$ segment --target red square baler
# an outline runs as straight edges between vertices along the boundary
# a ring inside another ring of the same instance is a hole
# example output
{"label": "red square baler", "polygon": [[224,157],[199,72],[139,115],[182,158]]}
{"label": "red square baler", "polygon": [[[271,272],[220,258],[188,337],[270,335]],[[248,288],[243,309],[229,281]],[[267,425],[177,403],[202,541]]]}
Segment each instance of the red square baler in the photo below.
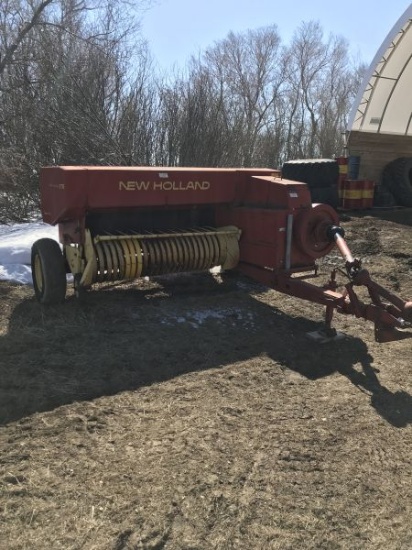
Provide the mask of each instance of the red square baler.
{"label": "red square baler", "polygon": [[[326,305],[326,333],[334,334],[331,324],[333,311],[361,316],[375,322],[375,333],[378,340],[392,339],[394,327],[402,328],[411,316],[412,304],[395,296],[372,281],[358,259],[353,258],[345,241],[337,212],[329,205],[313,204],[306,184],[279,178],[275,170],[267,169],[191,168],[169,167],[107,167],[55,166],[42,169],[40,181],[42,215],[45,222],[59,227],[59,236],[62,249],[52,239],[42,239],[34,243],[32,250],[32,269],[35,294],[42,304],[58,303],[64,300],[66,292],[66,272],[73,273],[75,291],[78,295],[97,282],[125,280],[171,273],[206,270],[219,265],[224,270],[235,269],[270,287],[285,293]],[[317,274],[316,260],[329,253],[336,245],[344,257],[348,281],[341,293],[337,292],[335,268],[327,284],[320,287],[308,282],[307,278]],[[368,288],[372,304],[366,305],[359,300],[353,287],[361,284]]]}

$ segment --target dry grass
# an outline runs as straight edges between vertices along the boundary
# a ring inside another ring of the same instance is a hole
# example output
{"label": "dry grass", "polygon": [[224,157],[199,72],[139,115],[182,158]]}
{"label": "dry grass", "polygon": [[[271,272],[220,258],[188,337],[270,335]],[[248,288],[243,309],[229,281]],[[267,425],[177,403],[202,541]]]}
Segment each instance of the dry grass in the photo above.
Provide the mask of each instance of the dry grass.
{"label": "dry grass", "polygon": [[[1,519],[0,548],[11,549],[206,549],[408,549],[412,547],[411,509],[412,505],[412,386],[410,366],[411,339],[383,345],[374,343],[371,325],[357,319],[337,318],[335,325],[349,336],[346,340],[320,347],[308,342],[304,333],[317,327],[323,315],[320,308],[240,280],[225,281],[202,275],[158,280],[127,287],[111,287],[89,294],[83,306],[70,297],[62,307],[43,309],[33,300],[30,288],[0,284],[2,310],[0,324],[0,513]],[[411,297],[411,228],[388,221],[356,218],[346,221],[349,243],[365,256],[365,264],[388,285]],[[373,235],[374,248],[364,245],[368,235]]]}

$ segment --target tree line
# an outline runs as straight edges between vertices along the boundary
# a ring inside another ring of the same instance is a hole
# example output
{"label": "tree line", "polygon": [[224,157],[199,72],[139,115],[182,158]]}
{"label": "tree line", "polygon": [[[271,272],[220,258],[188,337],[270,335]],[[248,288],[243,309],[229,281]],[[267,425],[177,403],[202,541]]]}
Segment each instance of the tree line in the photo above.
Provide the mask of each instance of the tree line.
{"label": "tree line", "polygon": [[325,37],[319,22],[306,22],[298,26],[289,44],[284,44],[276,25],[228,35],[188,61],[185,67],[167,75],[160,74],[154,67],[150,52],[139,31],[138,16],[150,4],[142,0],[131,5],[125,0],[2,0],[0,11],[0,221],[26,219],[38,203],[38,176],[40,167],[46,165],[133,165],[279,167],[285,160],[297,158],[332,157],[341,154],[347,117],[365,67],[351,58],[347,41],[341,36]]}

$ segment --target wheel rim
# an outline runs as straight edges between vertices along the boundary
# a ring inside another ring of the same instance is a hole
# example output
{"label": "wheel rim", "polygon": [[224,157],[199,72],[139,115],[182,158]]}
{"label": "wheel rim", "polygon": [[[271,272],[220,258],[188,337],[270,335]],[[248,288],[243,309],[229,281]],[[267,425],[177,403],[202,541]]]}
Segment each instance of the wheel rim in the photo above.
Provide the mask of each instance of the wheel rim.
{"label": "wheel rim", "polygon": [[34,261],[34,271],[35,283],[38,290],[41,294],[43,291],[43,276],[41,260],[39,255],[36,255]]}

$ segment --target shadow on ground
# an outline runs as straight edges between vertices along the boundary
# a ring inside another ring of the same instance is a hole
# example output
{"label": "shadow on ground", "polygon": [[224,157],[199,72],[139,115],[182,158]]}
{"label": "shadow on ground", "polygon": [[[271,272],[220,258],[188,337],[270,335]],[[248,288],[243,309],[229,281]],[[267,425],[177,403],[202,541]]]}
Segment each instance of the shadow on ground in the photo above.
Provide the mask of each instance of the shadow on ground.
{"label": "shadow on ground", "polygon": [[[43,308],[32,297],[20,301],[10,316],[8,334],[0,340],[0,424],[4,424],[34,413],[51,410],[62,405],[133,390],[201,370],[217,369],[263,356],[272,359],[273,368],[290,369],[313,381],[339,371],[361,390],[370,394],[372,407],[392,425],[400,427],[412,422],[412,399],[408,394],[400,392],[394,394],[381,385],[366,344],[359,338],[348,338],[321,346],[307,339],[306,333],[318,329],[320,324],[300,316],[288,315],[261,299],[266,290],[253,286],[239,290],[238,282],[217,283],[209,277],[198,276],[194,278],[166,279],[149,288],[110,287],[105,290],[91,292],[82,304],[72,297],[60,306]],[[360,373],[355,367],[361,364],[363,369]]]}
{"label": "shadow on ground", "polygon": [[371,398],[371,404],[378,414],[392,425],[400,428],[412,423],[412,396],[403,391],[391,392],[381,384],[377,375],[380,371],[373,367],[371,363],[373,359],[369,354],[365,354],[361,361],[362,372],[348,366],[339,369],[340,373],[348,378],[355,386],[369,394]]}

